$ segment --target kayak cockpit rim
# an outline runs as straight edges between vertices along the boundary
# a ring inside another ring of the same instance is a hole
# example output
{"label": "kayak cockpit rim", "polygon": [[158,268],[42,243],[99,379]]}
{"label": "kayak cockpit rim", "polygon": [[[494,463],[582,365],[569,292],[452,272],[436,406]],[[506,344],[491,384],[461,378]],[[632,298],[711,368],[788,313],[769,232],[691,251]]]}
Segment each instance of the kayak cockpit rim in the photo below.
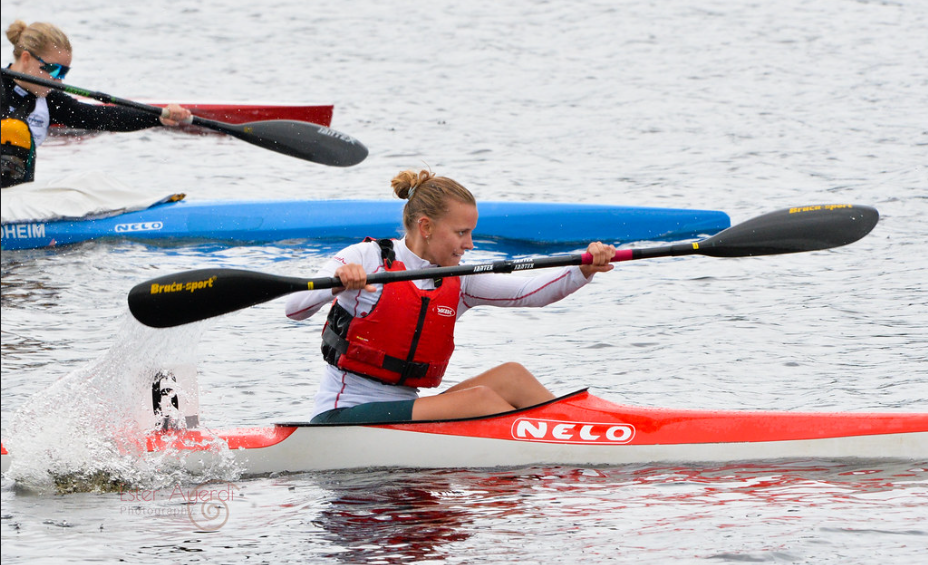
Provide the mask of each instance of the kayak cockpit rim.
{"label": "kayak cockpit rim", "polygon": [[347,427],[385,425],[401,425],[406,426],[411,425],[479,421],[484,421],[492,419],[506,417],[533,410],[570,399],[588,392],[589,386],[575,391],[538,404],[505,412],[488,415],[449,419],[416,420],[412,421],[375,421],[367,422],[333,423],[289,422],[273,424],[278,427]]}

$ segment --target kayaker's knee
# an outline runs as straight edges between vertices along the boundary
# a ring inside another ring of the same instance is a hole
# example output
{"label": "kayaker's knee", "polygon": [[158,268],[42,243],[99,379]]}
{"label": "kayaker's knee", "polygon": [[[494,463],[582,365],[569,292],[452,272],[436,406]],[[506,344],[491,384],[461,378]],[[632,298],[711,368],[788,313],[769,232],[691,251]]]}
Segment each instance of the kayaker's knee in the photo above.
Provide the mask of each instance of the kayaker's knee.
{"label": "kayaker's knee", "polygon": [[498,367],[499,370],[509,377],[523,378],[528,377],[534,378],[534,375],[523,365],[517,362],[506,362]]}
{"label": "kayaker's knee", "polygon": [[538,383],[536,377],[524,366],[517,362],[507,362],[497,368],[502,376],[503,375],[506,381],[516,386],[528,386]]}

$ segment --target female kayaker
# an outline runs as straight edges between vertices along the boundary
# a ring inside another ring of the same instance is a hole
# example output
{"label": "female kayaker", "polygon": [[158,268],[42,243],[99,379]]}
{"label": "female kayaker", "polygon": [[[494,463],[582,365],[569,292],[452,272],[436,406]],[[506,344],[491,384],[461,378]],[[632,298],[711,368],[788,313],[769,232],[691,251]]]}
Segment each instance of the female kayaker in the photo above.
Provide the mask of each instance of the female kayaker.
{"label": "female kayaker", "polygon": [[404,208],[404,239],[367,241],[343,249],[321,269],[317,276],[339,277],[344,289],[304,291],[292,295],[286,305],[286,316],[301,321],[318,312],[325,304],[332,303],[323,334],[323,355],[327,363],[312,415],[313,422],[326,423],[421,420],[471,417],[511,411],[555,398],[522,364],[507,362],[455,385],[438,395],[418,397],[418,388],[438,387],[454,347],[453,336],[455,320],[474,306],[539,307],[560,300],[588,283],[595,273],[611,270],[615,248],[595,241],[586,250],[594,256],[593,264],[553,271],[534,277],[494,274],[372,285],[367,284],[367,273],[459,265],[464,253],[473,248],[472,234],[479,216],[473,194],[455,181],[427,172],[403,171],[392,180],[393,191],[399,198],[408,200]]}
{"label": "female kayaker", "polygon": [[[175,126],[190,117],[190,111],[177,105],[168,105],[169,118],[159,118],[137,110],[120,107],[81,103],[63,92],[23,81],[3,79],[2,84],[2,188],[34,180],[36,149],[46,138],[50,124],[59,124],[79,129],[117,131],[133,131],[162,125]],[[68,37],[55,25],[39,22],[27,26],[24,21],[18,20],[9,26],[6,35],[14,47],[14,62],[8,67],[13,71],[53,80],[63,80],[70,69],[73,52]]]}

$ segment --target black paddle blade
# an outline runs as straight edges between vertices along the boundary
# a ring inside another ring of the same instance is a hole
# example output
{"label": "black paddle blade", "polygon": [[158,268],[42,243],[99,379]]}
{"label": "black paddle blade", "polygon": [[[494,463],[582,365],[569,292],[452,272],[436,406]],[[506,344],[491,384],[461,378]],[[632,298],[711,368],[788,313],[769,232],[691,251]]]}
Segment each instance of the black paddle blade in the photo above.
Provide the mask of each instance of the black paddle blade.
{"label": "black paddle blade", "polygon": [[200,269],[160,277],[137,285],[131,289],[128,298],[130,312],[140,322],[150,327],[161,328],[173,327],[228,313],[268,301],[286,294],[309,288],[307,280],[234,269]]}
{"label": "black paddle blade", "polygon": [[293,120],[271,120],[232,125],[194,117],[193,124],[217,130],[257,146],[283,154],[325,165],[343,167],[353,166],[363,161],[368,156],[368,150],[362,143],[348,135],[316,124]]}
{"label": "black paddle blade", "polygon": [[845,204],[832,205],[818,205],[788,208],[772,212],[733,226],[693,245],[693,253],[717,257],[743,257],[813,251],[838,247],[852,243],[866,236],[876,225],[879,219],[879,212],[873,207]]}

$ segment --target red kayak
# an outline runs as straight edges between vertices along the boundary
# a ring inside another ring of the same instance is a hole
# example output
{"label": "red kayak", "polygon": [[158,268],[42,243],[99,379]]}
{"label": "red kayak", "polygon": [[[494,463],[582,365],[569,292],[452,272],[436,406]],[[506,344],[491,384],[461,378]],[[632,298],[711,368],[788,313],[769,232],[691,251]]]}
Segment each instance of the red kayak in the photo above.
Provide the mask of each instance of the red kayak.
{"label": "red kayak", "polygon": [[[614,465],[677,462],[685,463],[846,458],[928,460],[928,413],[837,413],[813,412],[689,410],[649,408],[615,404],[580,390],[540,405],[495,416],[455,420],[387,424],[318,425],[294,423],[213,431],[202,429],[156,433],[141,440],[139,452],[176,454],[192,472],[231,456],[245,475],[375,467],[418,468],[481,468],[540,465]],[[3,472],[10,466],[11,457],[4,448],[2,459]]]}
{"label": "red kayak", "polygon": [[[176,102],[192,111],[194,115],[211,120],[234,124],[239,124],[258,121],[281,120],[289,120],[304,121],[328,127],[331,123],[334,105],[292,105],[271,103],[265,104],[217,103],[194,103]],[[59,135],[86,135],[96,133],[86,130],[74,129],[56,125],[49,132]],[[208,130],[192,126],[184,126],[184,130],[193,133],[215,133]],[[167,106],[169,102],[145,102],[151,105],[161,107]],[[97,102],[87,100],[91,103]]]}
{"label": "red kayak", "polygon": [[[272,104],[198,103],[181,103],[180,105],[190,110],[193,114],[204,118],[228,123],[237,124],[257,121],[278,120],[276,119],[303,121],[325,126],[330,126],[334,107],[330,105],[294,105]],[[154,102],[150,105],[164,107],[169,103],[159,102]]]}

